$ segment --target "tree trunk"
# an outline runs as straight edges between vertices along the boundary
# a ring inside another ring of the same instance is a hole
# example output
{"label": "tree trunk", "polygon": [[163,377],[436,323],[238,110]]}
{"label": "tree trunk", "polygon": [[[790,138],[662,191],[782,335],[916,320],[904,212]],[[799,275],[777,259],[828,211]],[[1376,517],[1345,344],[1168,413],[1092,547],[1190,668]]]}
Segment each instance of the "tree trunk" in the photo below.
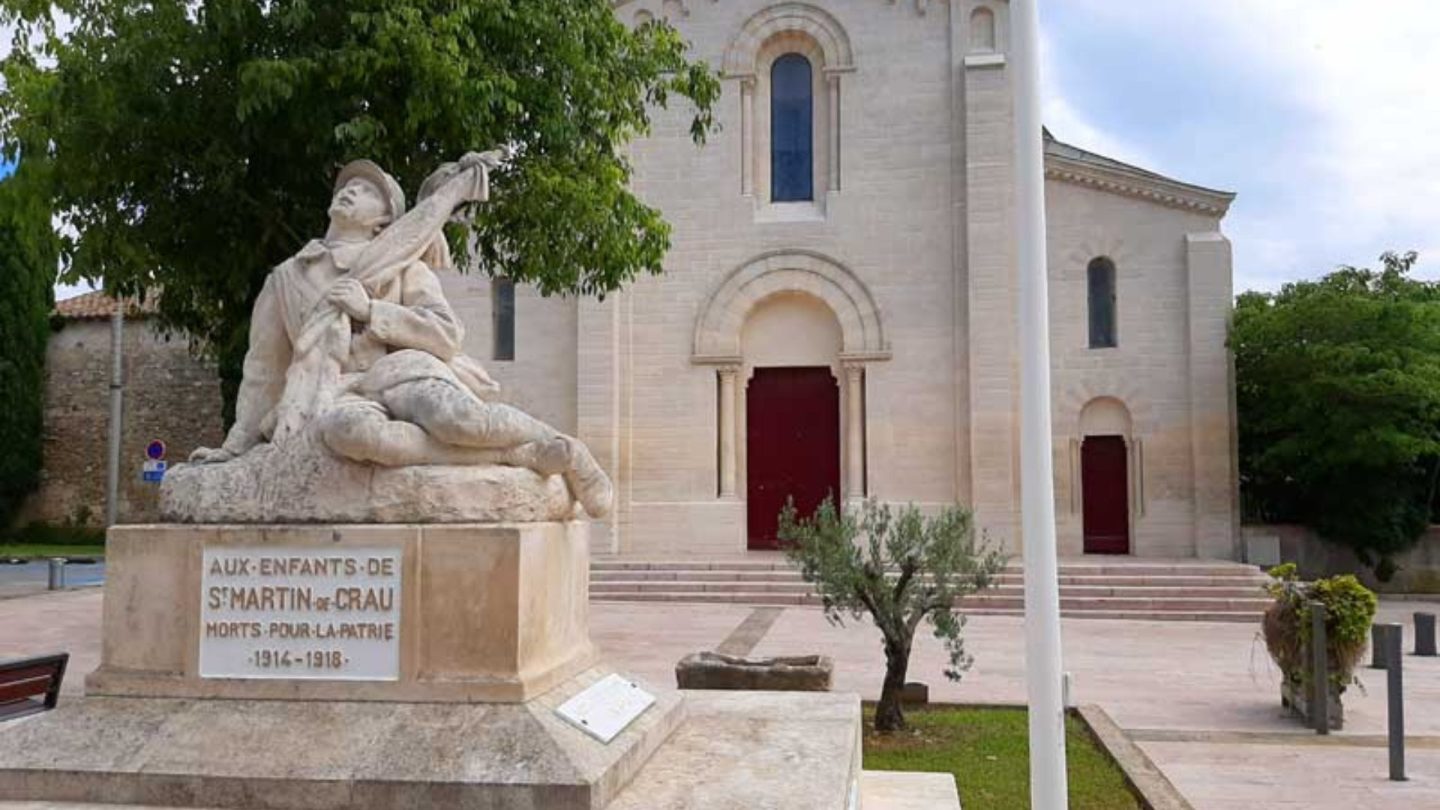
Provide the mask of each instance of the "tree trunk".
{"label": "tree trunk", "polygon": [[896,644],[888,640],[885,644],[887,667],[881,695],[875,714],[875,731],[885,733],[903,731],[907,726],[902,710],[900,696],[907,677],[910,643]]}

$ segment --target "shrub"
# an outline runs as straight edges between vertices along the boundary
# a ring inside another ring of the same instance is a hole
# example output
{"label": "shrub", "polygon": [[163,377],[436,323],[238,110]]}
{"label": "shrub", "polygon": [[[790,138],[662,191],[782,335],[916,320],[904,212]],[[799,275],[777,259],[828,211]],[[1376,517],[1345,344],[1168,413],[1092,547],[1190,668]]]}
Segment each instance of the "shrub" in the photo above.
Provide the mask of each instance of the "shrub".
{"label": "shrub", "polygon": [[1378,606],[1377,597],[1352,575],[1342,575],[1307,583],[1300,581],[1294,564],[1286,564],[1272,569],[1269,573],[1274,580],[1268,590],[1276,601],[1265,615],[1264,636],[1268,651],[1288,681],[1302,687],[1308,686],[1310,675],[1309,649],[1311,633],[1310,603],[1318,601],[1326,607],[1326,642],[1331,682],[1341,693],[1356,680],[1353,673],[1365,654],[1370,629]]}

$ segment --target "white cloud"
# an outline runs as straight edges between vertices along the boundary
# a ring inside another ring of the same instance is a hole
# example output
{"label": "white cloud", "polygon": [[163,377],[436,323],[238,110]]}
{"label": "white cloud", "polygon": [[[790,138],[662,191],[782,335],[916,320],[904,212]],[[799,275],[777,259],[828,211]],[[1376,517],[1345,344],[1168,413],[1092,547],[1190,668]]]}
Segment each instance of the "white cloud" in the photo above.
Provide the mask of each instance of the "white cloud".
{"label": "white cloud", "polygon": [[1055,63],[1054,40],[1048,31],[1042,31],[1041,42],[1042,119],[1054,135],[1063,142],[1138,166],[1154,165],[1154,158],[1131,140],[1116,132],[1109,131],[1094,123],[1088,115],[1068,100],[1058,85]]}
{"label": "white cloud", "polygon": [[[1132,0],[1066,0],[1066,13],[1094,21],[1090,37],[1108,30],[1144,36],[1187,51],[1187,62],[1216,66],[1216,92],[1254,82],[1285,108],[1303,113],[1303,122],[1256,119],[1227,122],[1253,140],[1255,149],[1237,187],[1242,199],[1227,224],[1237,244],[1237,286],[1275,287],[1285,279],[1315,274],[1339,263],[1371,264],[1384,249],[1429,249],[1422,258],[1426,275],[1440,274],[1440,91],[1440,4],[1432,0],[1390,0],[1368,3],[1334,0],[1170,0],[1139,4]],[[1069,108],[1063,98],[1052,97],[1046,106],[1052,121],[1072,120],[1076,138],[1144,154],[1143,132],[1128,137],[1096,126]],[[1253,193],[1263,204],[1247,203],[1247,189]]]}

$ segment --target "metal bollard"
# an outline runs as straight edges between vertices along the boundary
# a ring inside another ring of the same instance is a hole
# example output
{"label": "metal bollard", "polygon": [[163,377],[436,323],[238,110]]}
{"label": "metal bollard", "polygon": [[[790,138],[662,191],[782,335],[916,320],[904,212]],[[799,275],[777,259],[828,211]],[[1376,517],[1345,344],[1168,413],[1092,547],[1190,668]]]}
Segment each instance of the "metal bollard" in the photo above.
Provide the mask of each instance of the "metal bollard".
{"label": "metal bollard", "polygon": [[1385,658],[1387,662],[1388,730],[1390,777],[1391,781],[1408,781],[1405,772],[1405,751],[1403,701],[1403,657],[1402,653],[1403,639],[1403,626],[1399,624],[1384,625]]}
{"label": "metal bollard", "polygon": [[1396,643],[1403,645],[1403,625],[1397,624],[1374,624],[1372,628],[1372,669],[1383,670],[1387,669],[1387,651],[1391,636],[1396,635],[1399,639]]}
{"label": "metal bollard", "polygon": [[1311,640],[1312,664],[1310,702],[1311,714],[1315,730],[1320,735],[1328,735],[1330,731],[1329,712],[1329,701],[1328,645],[1326,635],[1326,608],[1322,602],[1310,602],[1311,622]]}
{"label": "metal bollard", "polygon": [[1436,614],[1430,613],[1416,612],[1414,616],[1415,632],[1415,656],[1435,657],[1437,653],[1437,647]]}
{"label": "metal bollard", "polygon": [[69,561],[64,558],[49,558],[48,581],[48,590],[60,590],[65,588],[65,567]]}

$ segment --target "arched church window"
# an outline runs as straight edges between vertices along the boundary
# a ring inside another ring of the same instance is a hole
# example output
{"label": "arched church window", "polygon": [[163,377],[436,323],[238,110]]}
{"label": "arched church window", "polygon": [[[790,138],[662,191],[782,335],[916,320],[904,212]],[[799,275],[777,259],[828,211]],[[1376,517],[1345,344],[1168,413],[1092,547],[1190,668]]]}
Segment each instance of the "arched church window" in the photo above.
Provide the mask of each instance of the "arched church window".
{"label": "arched church window", "polygon": [[513,280],[506,278],[497,278],[492,280],[493,348],[493,359],[497,361],[513,361],[515,357],[515,289]]}
{"label": "arched church window", "polygon": [[1116,266],[1110,258],[1100,257],[1090,262],[1088,269],[1089,344],[1091,348],[1112,348],[1117,346],[1117,315]]}
{"label": "arched church window", "polygon": [[813,134],[814,128],[814,91],[812,65],[803,55],[793,53],[782,56],[773,63],[771,79],[771,114],[772,202],[812,201],[814,196]]}

